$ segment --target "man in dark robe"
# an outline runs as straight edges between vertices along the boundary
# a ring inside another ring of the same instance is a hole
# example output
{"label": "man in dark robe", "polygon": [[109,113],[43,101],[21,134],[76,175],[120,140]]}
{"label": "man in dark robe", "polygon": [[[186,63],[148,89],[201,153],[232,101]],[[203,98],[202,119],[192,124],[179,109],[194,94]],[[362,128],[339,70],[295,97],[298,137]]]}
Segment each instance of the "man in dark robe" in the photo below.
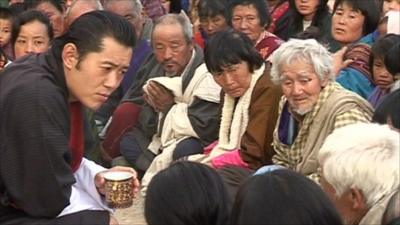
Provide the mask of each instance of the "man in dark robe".
{"label": "man in dark robe", "polygon": [[[56,40],[47,53],[32,55],[20,59],[6,68],[0,76],[0,224],[114,224],[116,220],[109,215],[110,210],[104,202],[104,173],[106,169],[84,158],[84,139],[82,110],[84,106],[94,110],[98,108],[118,86],[129,65],[132,52],[135,33],[128,22],[113,14],[107,12],[95,11],[82,16],[72,24],[68,33]],[[121,170],[137,174],[132,168],[120,167],[109,170]],[[135,177],[132,184],[136,193],[139,185]]]}

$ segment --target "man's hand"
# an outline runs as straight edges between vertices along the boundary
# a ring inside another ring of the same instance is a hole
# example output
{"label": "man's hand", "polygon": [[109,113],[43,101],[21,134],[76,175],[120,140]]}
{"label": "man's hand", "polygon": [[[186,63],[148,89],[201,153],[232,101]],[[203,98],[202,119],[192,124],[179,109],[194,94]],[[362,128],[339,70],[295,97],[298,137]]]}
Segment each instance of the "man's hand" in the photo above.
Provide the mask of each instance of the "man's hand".
{"label": "man's hand", "polygon": [[103,174],[107,172],[114,171],[121,171],[128,172],[133,174],[132,185],[133,193],[134,197],[136,197],[139,191],[140,184],[138,179],[137,178],[137,174],[135,170],[133,168],[129,167],[128,167],[117,166],[110,169],[96,174],[95,179],[95,184],[97,189],[100,194],[105,195],[105,180]]}
{"label": "man's hand", "polygon": [[161,112],[166,112],[174,103],[174,97],[172,93],[167,89],[161,85],[156,82],[152,81],[150,81],[147,86],[147,95],[145,92],[144,97],[144,98],[156,111]]}

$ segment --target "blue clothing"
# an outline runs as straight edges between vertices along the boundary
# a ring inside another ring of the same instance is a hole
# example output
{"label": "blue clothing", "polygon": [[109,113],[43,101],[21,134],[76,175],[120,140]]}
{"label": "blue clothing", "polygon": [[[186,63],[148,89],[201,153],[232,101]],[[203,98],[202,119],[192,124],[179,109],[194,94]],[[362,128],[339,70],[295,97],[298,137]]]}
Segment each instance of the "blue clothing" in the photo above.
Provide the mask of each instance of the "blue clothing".
{"label": "blue clothing", "polygon": [[356,93],[363,97],[364,99],[368,99],[375,87],[375,85],[362,73],[360,71],[353,68],[348,67],[346,68],[341,70],[339,75],[336,80],[337,82],[343,86],[343,87]]}
{"label": "blue clothing", "polygon": [[375,43],[378,38],[379,38],[380,34],[378,30],[375,30],[375,31],[363,37],[359,40],[359,43],[363,43],[367,44],[371,46]]}

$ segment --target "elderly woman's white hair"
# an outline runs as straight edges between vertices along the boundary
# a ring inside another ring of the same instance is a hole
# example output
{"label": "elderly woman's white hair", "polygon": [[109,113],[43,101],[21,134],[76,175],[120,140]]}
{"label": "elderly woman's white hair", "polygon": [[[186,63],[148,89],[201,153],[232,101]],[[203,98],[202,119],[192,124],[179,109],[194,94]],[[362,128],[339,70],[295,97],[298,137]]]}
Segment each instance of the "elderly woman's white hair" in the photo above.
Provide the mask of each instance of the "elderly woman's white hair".
{"label": "elderly woman's white hair", "polygon": [[395,190],[399,189],[400,166],[399,164],[400,160],[399,156],[400,148],[400,134],[392,130],[386,125],[357,123],[334,130],[332,134],[328,136],[319,152],[319,162],[322,168],[324,179],[334,187],[337,196],[340,196],[351,188],[357,188],[361,190],[366,199],[366,203],[371,207],[384,196],[391,193]]}
{"label": "elderly woman's white hair", "polygon": [[303,60],[304,62],[313,66],[315,72],[319,77],[321,81],[326,79],[329,80],[334,80],[335,76],[333,72],[333,61],[331,53],[322,45],[315,40],[311,39],[304,40],[296,39],[290,39],[288,42],[284,43],[273,53],[271,61],[272,62],[271,75],[271,79],[276,85],[281,83],[280,75],[281,75],[282,66],[289,65],[293,62],[299,60]]}

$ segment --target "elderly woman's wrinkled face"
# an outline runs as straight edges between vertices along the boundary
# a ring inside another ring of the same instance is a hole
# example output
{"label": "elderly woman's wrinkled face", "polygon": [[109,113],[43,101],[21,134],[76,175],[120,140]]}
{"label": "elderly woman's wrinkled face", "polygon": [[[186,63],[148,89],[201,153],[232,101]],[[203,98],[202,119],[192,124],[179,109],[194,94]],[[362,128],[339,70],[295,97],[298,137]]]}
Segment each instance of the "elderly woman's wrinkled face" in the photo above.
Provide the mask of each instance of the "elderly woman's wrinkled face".
{"label": "elderly woman's wrinkled face", "polygon": [[287,99],[291,110],[298,114],[303,115],[311,111],[317,102],[318,98],[323,86],[327,85],[327,81],[321,81],[319,77],[315,72],[313,66],[303,60],[295,60],[289,64],[283,65],[281,71],[282,71],[280,76],[282,89],[283,93]]}
{"label": "elderly woman's wrinkled face", "polygon": [[232,25],[234,30],[240,31],[244,33],[255,43],[259,38],[262,32],[265,30],[263,25],[261,23],[259,15],[257,9],[252,5],[239,5],[235,7],[234,7],[232,11]]}
{"label": "elderly woman's wrinkled face", "polygon": [[356,41],[363,36],[363,28],[365,21],[365,17],[360,11],[355,9],[350,6],[345,2],[336,8],[336,10],[333,15],[332,20],[332,26],[331,31],[334,39],[343,45],[346,45]]}
{"label": "elderly woman's wrinkled face", "polygon": [[242,60],[241,63],[235,64],[223,67],[223,71],[221,72],[212,73],[214,79],[218,85],[220,85],[225,93],[232,97],[239,97],[243,96],[250,86],[251,78],[252,74],[250,71],[248,63]]}

